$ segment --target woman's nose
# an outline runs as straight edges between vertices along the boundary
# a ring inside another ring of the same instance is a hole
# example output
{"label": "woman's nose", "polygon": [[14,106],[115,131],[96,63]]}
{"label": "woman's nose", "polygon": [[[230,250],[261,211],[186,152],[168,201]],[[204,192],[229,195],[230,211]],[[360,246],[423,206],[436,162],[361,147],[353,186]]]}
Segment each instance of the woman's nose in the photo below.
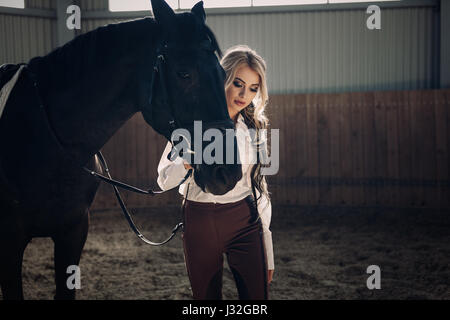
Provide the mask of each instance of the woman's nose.
{"label": "woman's nose", "polygon": [[245,95],[245,88],[242,88],[239,93],[239,95],[242,99]]}

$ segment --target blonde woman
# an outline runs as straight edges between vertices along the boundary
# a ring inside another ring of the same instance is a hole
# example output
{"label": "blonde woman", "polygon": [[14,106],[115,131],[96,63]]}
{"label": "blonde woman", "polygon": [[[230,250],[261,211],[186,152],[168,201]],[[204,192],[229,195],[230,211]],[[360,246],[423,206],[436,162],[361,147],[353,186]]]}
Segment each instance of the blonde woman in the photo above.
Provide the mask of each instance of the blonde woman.
{"label": "blonde woman", "polygon": [[[242,164],[243,177],[232,190],[223,195],[214,195],[203,192],[193,179],[189,179],[179,187],[179,192],[185,197],[183,242],[187,270],[191,285],[194,299],[222,299],[222,289],[223,255],[225,253],[236,283],[240,299],[268,299],[268,285],[272,280],[274,269],[273,247],[270,226],[272,208],[265,178],[261,174],[262,165],[243,152],[252,148],[266,148],[267,144],[259,134],[255,136],[256,141],[251,142],[243,135],[237,134],[237,138],[240,157]],[[266,83],[266,63],[255,51],[243,45],[229,48],[220,62],[226,73],[225,91],[229,115],[236,125],[236,130],[243,130],[247,132],[251,129],[258,131],[267,128],[268,122],[264,112],[269,97]],[[192,167],[179,157],[172,162],[166,158],[172,146],[168,143],[158,167],[158,184],[164,190],[176,186]],[[255,206],[254,195],[256,195],[257,201]],[[259,215],[259,219],[255,219],[255,215]]]}

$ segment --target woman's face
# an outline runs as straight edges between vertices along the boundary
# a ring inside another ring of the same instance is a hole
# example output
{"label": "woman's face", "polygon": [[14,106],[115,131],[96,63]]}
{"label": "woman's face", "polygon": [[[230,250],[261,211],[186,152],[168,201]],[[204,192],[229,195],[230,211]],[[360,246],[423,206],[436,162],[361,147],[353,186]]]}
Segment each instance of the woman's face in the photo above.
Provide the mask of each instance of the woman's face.
{"label": "woman's face", "polygon": [[258,73],[252,69],[247,65],[238,68],[235,77],[230,85],[226,91],[226,96],[228,109],[230,117],[234,117],[239,112],[250,104],[256,95],[258,91],[260,84],[260,78]]}

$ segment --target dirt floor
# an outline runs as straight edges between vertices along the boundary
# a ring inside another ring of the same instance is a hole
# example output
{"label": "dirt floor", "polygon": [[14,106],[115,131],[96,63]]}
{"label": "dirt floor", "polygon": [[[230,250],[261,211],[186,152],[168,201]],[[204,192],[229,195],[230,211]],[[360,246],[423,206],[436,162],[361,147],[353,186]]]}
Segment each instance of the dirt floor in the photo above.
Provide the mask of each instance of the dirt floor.
{"label": "dirt floor", "polygon": [[[275,207],[272,223],[276,270],[270,290],[270,299],[450,299],[450,212],[438,212],[431,210],[391,210],[383,209]],[[151,247],[142,243],[132,232],[119,211],[92,212],[90,230],[80,265],[81,273],[81,289],[77,291],[77,299],[191,299],[191,293],[183,256],[182,243],[180,235],[163,247]],[[36,238],[26,249],[23,268],[24,295],[26,299],[53,299],[54,292],[53,242],[46,238]],[[135,211],[135,221],[145,234],[155,241],[160,241],[168,235],[180,216],[177,208],[164,208]],[[368,290],[366,283],[369,276],[366,268],[371,265],[378,265],[381,271],[381,289]],[[225,264],[223,299],[238,299],[231,273]]]}

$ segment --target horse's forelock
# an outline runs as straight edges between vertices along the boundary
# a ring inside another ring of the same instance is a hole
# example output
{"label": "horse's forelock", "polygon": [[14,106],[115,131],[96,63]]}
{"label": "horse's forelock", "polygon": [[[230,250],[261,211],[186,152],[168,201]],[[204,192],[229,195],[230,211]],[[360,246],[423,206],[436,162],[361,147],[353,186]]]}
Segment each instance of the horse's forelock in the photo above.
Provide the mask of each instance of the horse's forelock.
{"label": "horse's forelock", "polygon": [[204,29],[207,35],[213,46],[215,52],[218,54],[219,58],[222,58],[222,52],[215,36],[212,30],[206,25],[205,24]]}

